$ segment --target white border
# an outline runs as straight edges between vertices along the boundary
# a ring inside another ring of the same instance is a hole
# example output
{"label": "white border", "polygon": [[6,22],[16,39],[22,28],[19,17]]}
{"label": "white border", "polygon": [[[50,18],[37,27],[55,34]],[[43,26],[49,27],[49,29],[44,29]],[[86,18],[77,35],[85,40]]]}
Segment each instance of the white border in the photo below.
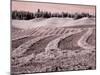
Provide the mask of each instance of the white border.
{"label": "white border", "polygon": [[[0,75],[10,75],[10,0],[0,0]],[[45,73],[39,73],[36,75],[67,75],[65,74],[72,75],[81,75],[79,74],[84,75],[96,75],[100,74],[100,46],[99,48],[100,44],[100,20],[99,22],[100,18],[100,0],[27,0],[28,1],[33,1],[48,2],[63,3],[79,4],[92,5],[96,5],[97,7],[97,69],[95,70],[75,71],[61,72]],[[25,0],[23,0],[25,1],[27,1]]]}

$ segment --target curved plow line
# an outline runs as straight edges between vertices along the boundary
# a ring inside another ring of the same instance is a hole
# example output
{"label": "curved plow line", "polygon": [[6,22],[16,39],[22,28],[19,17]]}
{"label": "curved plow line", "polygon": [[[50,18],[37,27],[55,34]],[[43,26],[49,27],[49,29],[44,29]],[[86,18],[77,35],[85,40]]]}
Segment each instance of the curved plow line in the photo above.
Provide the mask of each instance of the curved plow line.
{"label": "curved plow line", "polygon": [[[47,36],[44,37],[43,35],[42,37],[38,37],[28,41],[21,45],[17,48],[11,53],[12,55],[12,57],[20,56],[25,52],[26,52],[29,47],[30,46],[40,40],[46,37],[49,37]],[[50,35],[49,34],[49,36],[50,36]]]}
{"label": "curved plow line", "polygon": [[[58,44],[60,40],[65,38],[73,34],[81,32],[82,31],[78,31],[76,32],[72,32],[65,35],[62,35],[62,36],[58,38],[53,40],[54,41],[49,42],[45,49],[45,52],[43,53],[38,54],[36,57],[36,59],[41,59],[39,60],[44,61],[42,59],[52,58],[56,58],[63,55],[63,54],[59,48],[58,49]],[[50,50],[55,50],[53,51]]]}
{"label": "curved plow line", "polygon": [[60,34],[65,31],[65,28],[63,28],[57,33]]}
{"label": "curved plow line", "polygon": [[73,34],[81,32],[82,31],[78,31],[76,32],[70,32],[65,35],[65,34],[58,38],[53,40],[50,42],[48,44],[45,49],[45,51],[48,51],[52,49],[58,49],[59,51],[58,45],[59,41]]}
{"label": "curved plow line", "polygon": [[[55,33],[55,34],[58,34],[56,33],[55,32],[55,29],[51,29],[53,30],[50,30],[48,34],[50,35]],[[58,32],[61,30],[59,29],[57,29],[56,32]]]}
{"label": "curved plow line", "polygon": [[29,32],[31,31],[27,32],[28,31],[19,32],[19,34],[21,33],[21,35],[18,35],[16,36],[15,34],[15,38],[12,38],[12,40],[16,40],[22,38],[30,36],[32,36],[35,31],[36,33],[39,28],[35,28],[34,31]]}
{"label": "curved plow line", "polygon": [[54,36],[52,35],[46,35],[48,36],[44,36],[38,37],[28,41],[21,45],[17,48],[11,53],[12,55],[12,57],[16,57],[20,56],[25,52],[26,52],[29,47],[33,44],[40,40],[50,36]]}
{"label": "curved plow line", "polygon": [[87,38],[92,34],[93,30],[92,28],[89,28],[87,32],[82,36],[81,37],[78,42],[78,45],[83,48],[86,49],[94,49],[95,47],[90,45],[87,43],[86,42]]}
{"label": "curved plow line", "polygon": [[52,29],[47,29],[47,31],[42,33],[42,36],[44,36],[48,35],[51,30]]}
{"label": "curved plow line", "polygon": [[31,35],[27,34],[27,31],[22,31],[24,32],[18,32],[20,33],[13,36],[12,34],[12,40],[16,40],[21,38],[30,36]]}
{"label": "curved plow line", "polygon": [[25,36],[21,36],[14,38],[11,39],[13,40],[17,40],[25,37],[29,37],[31,35],[23,35]]}
{"label": "curved plow line", "polygon": [[[61,37],[55,39],[48,43],[48,44],[45,49],[45,52],[43,52],[39,54],[37,54],[35,61],[40,62],[44,62],[49,59],[52,58],[56,58],[63,55],[63,51],[62,51],[58,48],[58,44],[60,40],[65,38],[73,34],[81,32],[81,30],[78,31],[73,33],[74,32],[68,33],[65,35],[66,34],[61,35]],[[50,50],[52,50],[56,51],[54,52]]]}

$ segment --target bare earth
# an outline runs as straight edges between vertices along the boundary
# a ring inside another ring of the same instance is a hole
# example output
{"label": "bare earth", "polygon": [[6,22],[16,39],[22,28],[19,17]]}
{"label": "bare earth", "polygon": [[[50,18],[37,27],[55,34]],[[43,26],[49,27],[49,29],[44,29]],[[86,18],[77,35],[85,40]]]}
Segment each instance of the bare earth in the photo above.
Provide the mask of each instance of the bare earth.
{"label": "bare earth", "polygon": [[12,20],[12,41],[11,60],[11,70],[12,74],[20,74],[31,73],[48,72],[63,71],[82,70],[92,70],[96,68],[96,32],[95,23],[95,19],[93,18],[84,18],[77,20],[62,18],[61,19],[57,18],[52,18],[48,19],[40,19],[39,21],[35,20],[31,20],[27,21],[23,20],[22,21],[18,20]]}

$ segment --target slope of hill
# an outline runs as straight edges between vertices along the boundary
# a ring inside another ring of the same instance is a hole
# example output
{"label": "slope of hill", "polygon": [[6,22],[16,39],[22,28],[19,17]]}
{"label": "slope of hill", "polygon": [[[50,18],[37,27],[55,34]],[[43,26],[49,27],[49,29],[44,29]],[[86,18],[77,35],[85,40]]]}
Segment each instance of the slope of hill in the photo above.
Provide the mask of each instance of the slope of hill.
{"label": "slope of hill", "polygon": [[11,65],[12,73],[19,74],[26,73],[45,72],[57,71],[74,70],[84,70],[95,69],[96,67],[96,50],[95,41],[96,43],[95,36],[96,38],[95,33],[96,28],[95,25],[95,18],[83,18],[75,20],[71,18],[48,18],[50,19],[36,18],[38,19],[26,20],[13,20],[12,23],[12,27],[11,25],[12,31],[11,39],[12,41],[11,60]]}
{"label": "slope of hill", "polygon": [[13,20],[12,22],[12,26],[23,29],[30,29],[38,27],[61,27],[70,26],[68,27],[72,26],[83,25],[94,25],[95,23],[95,19],[93,18],[84,18],[76,20],[75,20],[71,18],[54,18],[44,19],[42,18],[40,19],[26,20]]}

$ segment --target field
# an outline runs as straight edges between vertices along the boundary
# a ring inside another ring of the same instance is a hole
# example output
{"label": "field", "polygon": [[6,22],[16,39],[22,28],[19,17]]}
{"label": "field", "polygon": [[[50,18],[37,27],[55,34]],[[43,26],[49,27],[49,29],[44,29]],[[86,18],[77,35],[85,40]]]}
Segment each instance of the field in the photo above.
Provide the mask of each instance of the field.
{"label": "field", "polygon": [[88,18],[87,17],[83,18],[74,20],[73,18],[50,18],[46,19],[40,18],[28,20],[12,20],[11,31],[12,32],[11,35],[12,48],[11,53],[11,67],[12,73],[17,74],[31,73],[48,72],[63,71],[82,70],[92,70],[96,68],[96,31],[95,18]]}

